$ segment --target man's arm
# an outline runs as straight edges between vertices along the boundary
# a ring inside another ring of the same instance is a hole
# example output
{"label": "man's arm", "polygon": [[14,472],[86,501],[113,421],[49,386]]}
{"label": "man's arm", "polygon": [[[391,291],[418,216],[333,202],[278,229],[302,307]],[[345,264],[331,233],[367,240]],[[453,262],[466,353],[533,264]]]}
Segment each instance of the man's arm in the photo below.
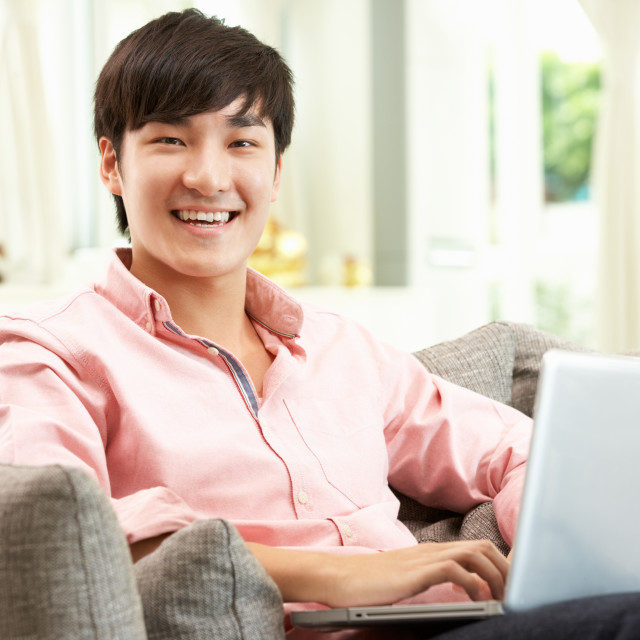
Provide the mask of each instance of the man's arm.
{"label": "man's arm", "polygon": [[437,584],[451,582],[463,588],[472,599],[479,600],[503,597],[509,564],[492,543],[485,541],[423,544],[396,550],[346,556],[275,548],[253,543],[247,545],[277,584],[285,601],[317,602],[333,607],[359,606],[391,604],[416,595]]}
{"label": "man's arm", "polygon": [[107,464],[106,448],[109,441],[109,422],[120,411],[107,382],[97,374],[95,368],[80,360],[54,335],[28,320],[0,318],[0,461],[14,464],[37,465],[60,464],[82,469],[99,484],[110,500],[124,531],[130,539],[151,538],[159,532],[179,529],[196,520],[198,516],[181,497],[166,486],[150,486],[117,498],[112,495],[112,481],[114,476],[130,473],[130,461],[120,455],[120,472],[114,472]]}
{"label": "man's arm", "polygon": [[385,415],[387,447],[389,455],[389,485],[425,505],[446,509],[463,514],[483,502],[492,501],[501,534],[509,545],[513,544],[519,504],[523,485],[532,424],[531,419],[512,408],[429,374],[415,358],[397,356],[398,364],[391,358],[383,371],[386,377],[380,387],[387,395]]}
{"label": "man's arm", "polygon": [[[463,542],[423,544],[396,550],[347,556],[302,550],[280,549],[256,543],[247,543],[249,548],[277,585],[285,602],[315,602],[335,607],[391,604],[418,594],[437,584],[452,582],[465,590],[471,599],[478,600],[503,597],[509,563],[491,542],[485,541],[467,541]],[[170,533],[137,542],[130,546],[134,562],[155,550]]]}

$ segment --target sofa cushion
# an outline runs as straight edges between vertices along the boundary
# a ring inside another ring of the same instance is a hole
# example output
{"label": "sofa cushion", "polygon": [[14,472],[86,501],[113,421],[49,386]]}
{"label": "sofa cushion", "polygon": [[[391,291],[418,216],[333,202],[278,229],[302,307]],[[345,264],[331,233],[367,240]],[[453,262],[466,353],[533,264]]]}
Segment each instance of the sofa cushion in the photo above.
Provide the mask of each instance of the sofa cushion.
{"label": "sofa cushion", "polygon": [[0,637],[7,639],[25,638],[79,640],[141,640],[146,638],[140,600],[138,596],[128,546],[108,500],[101,489],[81,470],[58,466],[32,467],[0,464]]}
{"label": "sofa cushion", "polygon": [[[480,504],[463,516],[455,513],[423,507],[423,513],[426,517],[422,520],[404,520],[404,524],[409,528],[419,543],[430,542],[445,542],[461,540],[470,540],[489,539],[506,556],[510,549],[500,532],[491,502],[486,502]],[[407,507],[403,500],[400,516],[402,520],[402,511],[406,511]]]}
{"label": "sofa cushion", "polygon": [[508,323],[494,322],[479,328],[459,338],[429,347],[415,353],[415,357],[433,374],[506,404],[511,403],[511,387],[515,353],[516,340],[512,326]]}
{"label": "sofa cushion", "polygon": [[514,407],[527,415],[532,416],[542,355],[551,348],[575,351],[586,351],[587,349],[571,341],[540,330],[528,324],[505,322],[492,322],[458,338],[429,347],[414,354],[429,371],[452,382]]}
{"label": "sofa cushion", "polygon": [[511,323],[511,327],[515,337],[515,357],[513,365],[513,377],[511,397],[511,403],[515,408],[529,416],[533,415],[538,379],[542,357],[547,350],[558,349],[573,351],[588,351],[585,347],[571,341],[537,329],[525,324]]}
{"label": "sofa cushion", "polygon": [[282,601],[278,588],[249,550],[235,528],[226,521],[213,519],[195,522],[170,536],[153,552],[136,563],[135,570],[146,619],[148,638],[152,640],[207,640],[214,638],[253,640],[284,638],[284,618]]}

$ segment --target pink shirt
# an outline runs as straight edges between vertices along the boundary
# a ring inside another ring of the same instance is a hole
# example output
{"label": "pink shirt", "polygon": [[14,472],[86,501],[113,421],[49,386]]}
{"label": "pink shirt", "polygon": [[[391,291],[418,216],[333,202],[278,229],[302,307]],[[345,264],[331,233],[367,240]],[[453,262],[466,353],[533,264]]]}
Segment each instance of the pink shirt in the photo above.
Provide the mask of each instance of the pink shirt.
{"label": "pink shirt", "polygon": [[530,420],[514,410],[430,375],[414,357],[377,342],[361,327],[339,315],[300,304],[263,276],[248,270],[246,308],[265,346],[276,357],[264,379],[264,399],[257,398],[247,372],[233,355],[202,337],[186,335],[173,321],[166,300],[129,274],[130,253],[122,249],[111,263],[104,281],[61,300],[36,305],[27,315],[15,314],[0,319],[0,460],[26,464],[64,463],[81,467],[96,479],[110,498],[130,543],[177,529],[197,519],[220,516],[233,522],[246,540],[287,547],[311,547],[338,552],[359,552],[415,545],[415,539],[397,519],[398,503],[386,482],[425,503],[461,512],[492,499],[503,536],[512,543],[530,433]]}

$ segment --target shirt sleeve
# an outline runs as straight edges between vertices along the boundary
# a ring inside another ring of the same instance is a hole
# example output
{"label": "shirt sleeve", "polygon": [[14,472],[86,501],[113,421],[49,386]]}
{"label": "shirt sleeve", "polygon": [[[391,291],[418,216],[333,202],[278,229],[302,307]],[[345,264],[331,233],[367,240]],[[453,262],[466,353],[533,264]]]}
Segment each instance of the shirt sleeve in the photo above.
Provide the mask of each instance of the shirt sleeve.
{"label": "shirt sleeve", "polygon": [[382,371],[385,400],[385,431],[390,463],[389,481],[396,489],[426,505],[464,513],[482,502],[492,501],[501,532],[507,543],[512,546],[523,485],[532,425],[531,419],[514,409],[432,375],[411,354],[396,355],[386,361]]}
{"label": "shirt sleeve", "polygon": [[54,336],[31,321],[13,320],[11,332],[0,328],[0,460],[7,463],[30,465],[62,464],[80,468],[97,481],[110,499],[130,543],[180,528],[195,520],[196,516],[182,499],[165,487],[152,487],[129,496],[112,496],[107,452],[109,440],[109,424],[115,419],[116,403],[105,380],[92,368],[90,359],[72,353]]}

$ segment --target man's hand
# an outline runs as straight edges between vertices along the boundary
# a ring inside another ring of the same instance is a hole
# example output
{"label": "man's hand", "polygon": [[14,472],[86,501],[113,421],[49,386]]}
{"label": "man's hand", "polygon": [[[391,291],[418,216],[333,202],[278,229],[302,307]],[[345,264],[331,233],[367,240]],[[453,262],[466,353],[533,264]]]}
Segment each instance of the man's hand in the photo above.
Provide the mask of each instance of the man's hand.
{"label": "man's hand", "polygon": [[249,547],[278,585],[285,601],[308,601],[321,603],[333,607],[391,604],[418,594],[437,584],[451,582],[463,588],[472,600],[503,598],[509,563],[490,541],[476,541],[444,543],[428,543],[406,548],[377,553],[348,556],[273,548],[249,542]]}

